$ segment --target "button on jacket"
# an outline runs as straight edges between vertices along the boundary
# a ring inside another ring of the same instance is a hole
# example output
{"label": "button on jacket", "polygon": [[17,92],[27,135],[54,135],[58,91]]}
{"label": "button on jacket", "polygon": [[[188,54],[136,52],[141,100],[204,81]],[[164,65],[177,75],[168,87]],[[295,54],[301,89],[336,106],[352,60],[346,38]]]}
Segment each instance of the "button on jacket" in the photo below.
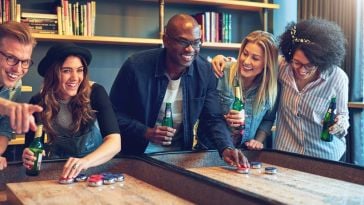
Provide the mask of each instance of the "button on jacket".
{"label": "button on jacket", "polygon": [[[127,154],[143,154],[149,142],[144,137],[148,127],[154,127],[167,87],[169,81],[165,73],[166,66],[165,63],[166,49],[160,48],[140,52],[129,57],[123,65],[116,78],[110,92],[110,98],[116,113],[122,137],[122,153]],[[200,56],[196,56],[192,64],[181,77],[182,92],[183,98],[183,116],[181,133],[183,131],[183,146],[180,150],[191,150],[193,142],[193,126],[200,117],[207,121],[210,128],[211,138],[220,152],[227,147],[233,147],[232,141],[229,136],[229,131],[225,123],[219,103],[217,100],[216,84],[217,82],[209,63]]]}

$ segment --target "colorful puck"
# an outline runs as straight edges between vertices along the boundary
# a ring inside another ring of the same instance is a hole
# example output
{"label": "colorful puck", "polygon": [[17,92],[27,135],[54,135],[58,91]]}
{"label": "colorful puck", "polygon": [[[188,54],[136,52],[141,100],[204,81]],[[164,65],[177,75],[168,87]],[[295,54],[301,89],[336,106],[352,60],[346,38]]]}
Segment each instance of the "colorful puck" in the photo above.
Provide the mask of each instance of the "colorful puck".
{"label": "colorful puck", "polygon": [[103,180],[103,184],[107,185],[114,184],[116,182],[116,178],[111,175],[108,175],[104,177]]}
{"label": "colorful puck", "polygon": [[104,173],[99,174],[104,177],[107,176],[111,176],[114,174],[110,172],[102,172]]}
{"label": "colorful puck", "polygon": [[66,178],[60,177],[62,178],[59,178],[58,182],[61,184],[71,184],[75,181],[74,180],[73,178]]}
{"label": "colorful puck", "polygon": [[88,186],[97,187],[103,185],[103,179],[101,178],[89,178],[87,181]]}
{"label": "colorful puck", "polygon": [[275,167],[266,167],[265,169],[265,173],[268,174],[276,174],[277,172],[277,168]]}
{"label": "colorful puck", "polygon": [[78,182],[83,182],[87,180],[87,175],[85,174],[78,174],[80,175],[76,176],[75,181]]}
{"label": "colorful puck", "polygon": [[238,166],[236,170],[238,173],[244,174],[248,174],[249,172],[249,168],[242,166]]}
{"label": "colorful puck", "polygon": [[113,177],[117,179],[115,180],[118,182],[123,182],[125,178],[123,174],[121,173],[117,173],[119,174],[113,174]]}
{"label": "colorful puck", "polygon": [[90,176],[89,175],[89,179],[101,179],[101,180],[105,177],[103,175],[95,174]]}
{"label": "colorful puck", "polygon": [[252,162],[250,163],[251,167],[251,168],[256,169],[260,169],[262,167],[262,163],[260,162]]}

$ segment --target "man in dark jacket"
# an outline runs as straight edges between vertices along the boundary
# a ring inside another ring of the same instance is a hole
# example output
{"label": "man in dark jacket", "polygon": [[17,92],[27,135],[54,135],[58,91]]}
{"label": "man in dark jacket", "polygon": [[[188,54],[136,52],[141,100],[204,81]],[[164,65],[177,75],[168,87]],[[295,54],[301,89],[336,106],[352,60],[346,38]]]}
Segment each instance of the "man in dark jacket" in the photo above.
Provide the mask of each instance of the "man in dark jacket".
{"label": "man in dark jacket", "polygon": [[[193,142],[193,127],[199,118],[206,119],[210,128],[211,138],[226,162],[230,164],[250,166],[242,153],[234,147],[219,104],[216,89],[216,79],[208,62],[198,55],[201,44],[201,30],[194,18],[185,14],[179,14],[172,17],[167,24],[166,31],[163,37],[164,48],[143,51],[129,57],[123,65],[115,80],[110,93],[110,97],[117,115],[119,125],[122,136],[122,154],[138,154],[162,151],[183,150],[191,150]],[[173,128],[161,125],[164,115],[165,106],[167,102],[171,103],[174,123]]]}

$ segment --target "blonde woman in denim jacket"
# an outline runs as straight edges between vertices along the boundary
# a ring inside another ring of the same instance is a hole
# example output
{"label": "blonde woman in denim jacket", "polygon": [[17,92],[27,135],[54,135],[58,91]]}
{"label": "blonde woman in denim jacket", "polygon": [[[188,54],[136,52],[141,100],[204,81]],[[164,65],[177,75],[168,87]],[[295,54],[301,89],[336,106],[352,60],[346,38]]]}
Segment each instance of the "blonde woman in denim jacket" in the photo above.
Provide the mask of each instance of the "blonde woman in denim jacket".
{"label": "blonde woman in denim jacket", "polygon": [[[230,126],[236,147],[244,147],[257,150],[262,149],[266,137],[271,135],[271,130],[275,119],[276,107],[276,100],[278,91],[277,80],[277,68],[278,50],[274,36],[268,32],[260,31],[254,31],[247,36],[242,42],[237,62],[233,62],[221,55],[216,56],[213,61],[213,66],[217,77],[219,77],[217,88],[219,95],[219,100],[225,115],[226,123]],[[214,149],[205,128],[205,121],[202,119],[199,124],[197,135],[198,139],[197,149]],[[231,109],[234,99],[234,85],[239,85],[241,94],[245,107],[245,118],[237,111]],[[243,124],[245,125],[244,132],[238,132],[235,128]],[[224,63],[222,70],[216,69],[221,66],[215,66],[214,64]]]}

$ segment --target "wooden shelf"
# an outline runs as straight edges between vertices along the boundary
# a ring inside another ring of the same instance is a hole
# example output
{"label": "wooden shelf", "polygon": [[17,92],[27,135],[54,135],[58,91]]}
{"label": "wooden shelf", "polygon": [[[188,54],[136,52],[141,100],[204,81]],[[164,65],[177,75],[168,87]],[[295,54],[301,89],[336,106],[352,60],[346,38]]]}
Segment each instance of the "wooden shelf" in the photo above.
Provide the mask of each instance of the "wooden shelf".
{"label": "wooden shelf", "polygon": [[[68,42],[83,43],[102,44],[125,45],[137,45],[141,46],[144,45],[161,46],[162,44],[162,39],[140,38],[117,37],[97,36],[79,36],[61,35],[39,34],[33,33],[33,35],[38,41],[57,42]],[[204,42],[202,45],[203,48],[219,49],[230,50],[238,50],[240,47],[240,43],[218,43]]]}
{"label": "wooden shelf", "polygon": [[102,36],[79,36],[67,35],[45,34],[41,34],[33,33],[34,38],[35,37],[37,41],[58,42],[69,42],[82,43],[103,44],[125,45],[161,45],[162,43],[162,39],[140,38],[116,37]]}
{"label": "wooden shelf", "polygon": [[363,109],[364,107],[364,102],[349,102],[348,105],[349,108],[359,108]]}
{"label": "wooden shelf", "polygon": [[241,44],[239,43],[224,43],[208,42],[204,42],[202,45],[203,48],[219,49],[232,50],[238,50],[240,48]]}
{"label": "wooden shelf", "polygon": [[[258,2],[245,1],[231,0],[164,0],[164,1],[166,5],[171,4],[185,4],[200,5],[213,6],[217,6],[221,8],[224,8],[238,10],[256,11],[260,11],[263,9],[279,9],[279,5],[277,4],[266,3]],[[143,0],[146,1],[156,1],[154,0]]]}
{"label": "wooden shelf", "polygon": [[[101,44],[122,45],[145,46],[162,46],[162,40],[157,38],[136,38],[124,37],[102,36],[76,36],[66,35],[46,34],[42,34],[34,33],[33,35],[38,41],[57,42],[69,42],[82,43]],[[276,4],[257,2],[245,1],[231,0],[164,0],[164,5],[173,4],[187,4],[191,5],[212,6],[216,6],[222,8],[232,9],[237,10],[258,11],[262,11],[264,9],[278,9],[280,5]],[[240,47],[240,43],[216,43],[206,42],[201,46],[204,48],[216,49],[231,50],[238,50]],[[161,0],[140,0],[147,2],[158,2]]]}

